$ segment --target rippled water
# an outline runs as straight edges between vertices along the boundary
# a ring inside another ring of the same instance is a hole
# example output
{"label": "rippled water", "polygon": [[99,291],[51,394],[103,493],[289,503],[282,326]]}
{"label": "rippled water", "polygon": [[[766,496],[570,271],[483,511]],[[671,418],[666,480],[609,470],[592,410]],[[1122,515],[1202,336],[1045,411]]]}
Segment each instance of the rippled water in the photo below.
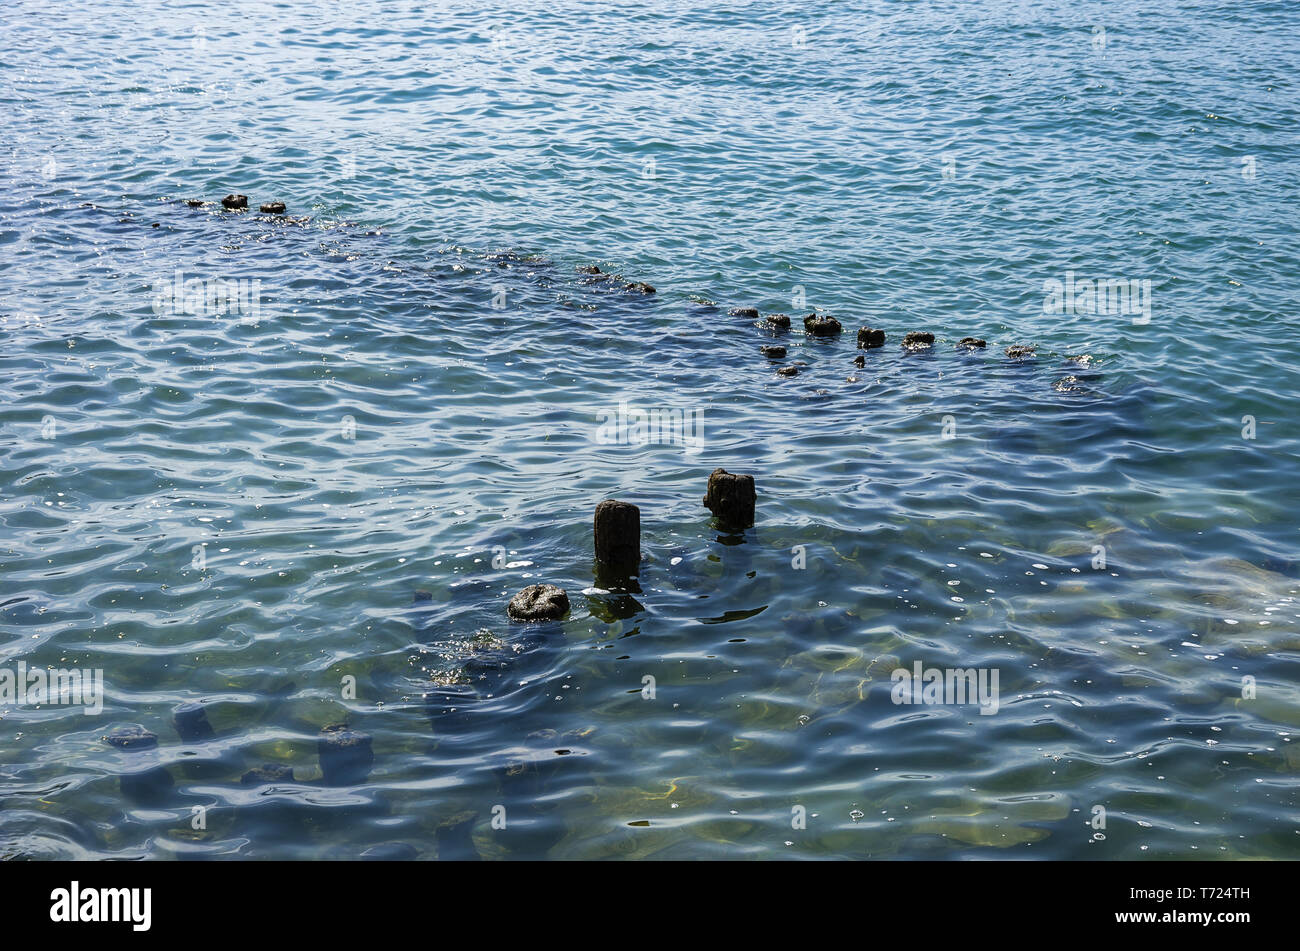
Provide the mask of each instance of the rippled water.
{"label": "rippled water", "polygon": [[[64,4],[9,3],[0,17],[0,266],[0,665],[104,671],[103,711],[58,704],[0,703],[0,855],[47,857],[897,857],[1182,858],[1297,857],[1299,748],[1296,303],[1300,14],[1292,3],[1151,3],[579,4],[185,4],[118,0],[75,13]],[[631,594],[595,587],[591,512],[607,496],[641,506],[644,566]],[[997,671],[1000,707],[894,704],[890,672],[915,665]],[[1150,280],[1150,316],[1043,312],[1047,280]],[[703,413],[700,445],[603,443],[600,426],[619,405]],[[699,501],[717,466],[756,477],[758,523],[743,535],[719,531]],[[342,721],[374,738],[370,775],[327,783],[317,763],[318,731]],[[505,618],[505,600],[537,580],[563,585],[573,601],[566,622],[523,626]],[[174,307],[155,284],[243,280],[258,308]],[[181,740],[171,711],[202,702],[215,735]],[[842,339],[805,337],[798,317],[813,310],[842,319]],[[158,735],[156,749],[118,749],[101,738],[133,724]],[[727,313],[738,305],[795,315],[790,334]],[[638,295],[576,272],[592,263],[658,289]],[[934,350],[908,355],[897,344],[907,330],[933,331]],[[183,202],[246,193],[249,214]],[[860,326],[885,327],[884,349],[854,350]],[[263,763],[294,770],[265,783],[240,778]],[[1029,360],[1003,356],[1017,342],[1038,346]],[[988,338],[986,351],[957,350],[965,335]]]}

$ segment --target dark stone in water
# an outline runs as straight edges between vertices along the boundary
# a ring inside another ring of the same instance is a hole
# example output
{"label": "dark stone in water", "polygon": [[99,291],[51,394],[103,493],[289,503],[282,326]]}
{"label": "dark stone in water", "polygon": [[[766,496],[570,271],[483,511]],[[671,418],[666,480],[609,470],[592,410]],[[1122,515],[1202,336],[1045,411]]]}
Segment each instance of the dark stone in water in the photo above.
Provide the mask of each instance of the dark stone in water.
{"label": "dark stone in water", "polygon": [[602,273],[599,267],[592,265],[579,265],[576,269],[577,273],[589,275],[597,275]]}
{"label": "dark stone in water", "polygon": [[131,726],[117,729],[101,738],[109,744],[120,749],[143,750],[156,748],[158,744],[157,735],[138,726]]}
{"label": "dark stone in water", "polygon": [[814,336],[833,336],[842,333],[842,326],[838,320],[830,316],[819,317],[815,314],[810,314],[803,320],[805,332]]}
{"label": "dark stone in water", "polygon": [[160,223],[155,222],[150,226],[153,228],[160,228]]}
{"label": "dark stone in water", "polygon": [[729,527],[746,528],[754,524],[756,489],[753,476],[730,473],[719,467],[711,473],[702,504],[712,512],[719,522]]}
{"label": "dark stone in water", "polygon": [[791,325],[790,317],[785,314],[771,314],[766,317],[766,322],[769,327],[783,329],[789,329]]}
{"label": "dark stone in water", "polygon": [[1077,376],[1071,375],[1052,383],[1053,390],[1064,393],[1087,394],[1092,392],[1090,388],[1084,384]]}
{"label": "dark stone in water", "polygon": [[260,212],[266,214],[283,214],[286,210],[286,205],[282,202],[263,203],[260,207]]}
{"label": "dark stone in water", "polygon": [[195,199],[190,199],[185,201],[186,205],[192,208],[202,207],[208,203],[203,200]]}
{"label": "dark stone in water", "polygon": [[629,282],[624,286],[624,290],[631,292],[639,293],[648,295],[656,293],[655,288],[647,283],[643,282]]}
{"label": "dark stone in water", "polygon": [[902,343],[903,347],[910,350],[924,349],[932,346],[935,339],[933,333],[927,332],[910,332],[904,336]]}
{"label": "dark stone in water", "polygon": [[232,210],[246,209],[248,206],[248,201],[247,196],[242,195],[230,194],[222,199],[222,204],[225,209]]}
{"label": "dark stone in water", "polygon": [[968,349],[981,349],[986,347],[986,340],[972,337],[963,337],[959,342],[957,346]]}
{"label": "dark stone in water", "polygon": [[865,366],[865,355],[858,355],[854,360],[855,365],[860,368]]}
{"label": "dark stone in water", "polygon": [[858,349],[865,349],[878,348],[883,346],[885,342],[885,333],[882,329],[862,328],[858,331],[857,342]]}
{"label": "dark stone in water", "polygon": [[784,358],[787,354],[787,349],[782,346],[766,345],[760,347],[760,353],[772,359]]}
{"label": "dark stone in water", "polygon": [[425,603],[432,602],[433,598],[432,592],[421,589],[415,591],[413,595],[413,603]]}
{"label": "dark stone in water", "polygon": [[596,506],[594,520],[594,545],[596,560],[602,565],[627,574],[636,574],[640,563],[640,550],[639,546],[640,518],[639,508],[634,504],[613,500],[604,500]]}
{"label": "dark stone in water", "polygon": [[1012,358],[1021,358],[1035,356],[1036,345],[1013,345],[1005,349],[1006,356]]}
{"label": "dark stone in water", "polygon": [[347,723],[326,725],[321,731],[318,741],[318,751],[320,766],[326,785],[354,785],[364,782],[374,761],[371,737],[367,734],[350,729]]}
{"label": "dark stone in water", "polygon": [[568,612],[570,607],[569,600],[564,590],[552,584],[536,584],[528,587],[519,592],[508,604],[507,613],[513,620],[526,621],[558,620]]}
{"label": "dark stone in water", "polygon": [[240,781],[242,786],[259,786],[282,782],[287,783],[292,783],[296,781],[291,767],[279,764],[264,764],[247,771],[241,777]]}
{"label": "dark stone in water", "polygon": [[730,316],[747,318],[752,319],[758,319],[759,315],[757,308],[751,307],[740,307],[731,309]]}
{"label": "dark stone in water", "polygon": [[796,365],[791,365],[782,367],[777,370],[777,375],[785,377],[792,377],[797,375],[800,371],[800,367]]}
{"label": "dark stone in water", "polygon": [[173,723],[177,733],[183,742],[196,742],[211,739],[215,734],[207,719],[205,708],[201,704],[190,702],[179,705],[173,712]]}

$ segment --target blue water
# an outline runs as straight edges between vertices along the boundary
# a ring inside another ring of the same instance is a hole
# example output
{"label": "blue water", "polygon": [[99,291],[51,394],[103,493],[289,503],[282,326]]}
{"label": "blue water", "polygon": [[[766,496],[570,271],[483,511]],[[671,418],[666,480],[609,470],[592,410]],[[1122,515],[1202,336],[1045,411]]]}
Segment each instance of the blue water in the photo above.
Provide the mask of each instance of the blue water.
{"label": "blue water", "polygon": [[[501,858],[1294,858],[1300,855],[1300,743],[1296,313],[1300,8],[1284,2],[638,4],[184,3],[121,1],[82,5],[9,2],[0,14],[0,665],[104,671],[103,711],[55,703],[0,703],[0,857]],[[641,506],[644,563],[634,593],[598,587],[592,569],[591,512],[607,496]],[[895,704],[890,672],[915,665],[998,672],[1000,706]],[[702,418],[699,445],[602,443],[599,427],[622,403]],[[699,500],[714,467],[752,474],[759,488],[756,526],[739,534],[713,524]],[[1045,307],[1050,286],[1069,277],[1150,288],[1145,314]],[[372,737],[373,767],[344,782],[320,770],[318,731],[340,721]],[[521,626],[504,615],[509,596],[539,580],[563,585],[573,604],[563,623]],[[172,306],[154,286],[186,279],[247,281],[247,306]],[[171,713],[182,702],[202,703],[215,735],[182,740]],[[799,318],[814,311],[843,321],[842,338],[806,337]],[[133,725],[158,735],[154,749],[119,749],[102,739]],[[746,305],[795,317],[788,334],[728,311]],[[657,288],[641,295],[576,271],[591,264]],[[933,349],[908,354],[898,344],[913,329],[936,334]],[[886,329],[885,348],[854,349],[863,326]],[[293,770],[265,783],[240,778],[263,763]],[[245,214],[211,204],[230,192],[250,197]]]}

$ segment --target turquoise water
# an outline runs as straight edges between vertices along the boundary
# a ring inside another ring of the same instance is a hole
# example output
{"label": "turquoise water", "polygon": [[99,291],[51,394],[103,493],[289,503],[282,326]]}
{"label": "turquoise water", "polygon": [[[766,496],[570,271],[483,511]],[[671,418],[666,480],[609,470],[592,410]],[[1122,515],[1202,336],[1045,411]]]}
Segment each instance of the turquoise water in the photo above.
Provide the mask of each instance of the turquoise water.
{"label": "turquoise water", "polygon": [[[1290,3],[997,3],[469,5],[359,1],[334,10],[289,4],[9,3],[0,17],[0,284],[0,665],[103,670],[103,711],[49,703],[0,703],[0,855],[13,857],[486,858],[1293,858],[1300,855],[1299,765],[1296,310],[1300,12]],[[595,586],[591,512],[607,496],[641,506],[644,564],[633,593]],[[914,666],[997,671],[999,707],[894,704],[891,671]],[[760,501],[752,530],[721,532],[699,501],[717,466],[754,475]],[[623,402],[701,422],[695,443],[603,441],[601,427]],[[373,737],[369,775],[329,782],[317,764],[318,731],[340,721]],[[539,580],[566,587],[573,609],[561,624],[519,625],[505,618],[508,597]],[[1053,307],[1050,281],[1122,281],[1147,308]],[[215,735],[181,740],[172,709],[202,702]],[[133,724],[158,735],[156,749],[117,749],[101,738]],[[591,263],[658,290],[638,295],[576,272]],[[796,317],[788,334],[728,312],[744,305]],[[837,315],[843,338],[805,337],[800,315]],[[158,289],[179,275],[218,295],[178,302]],[[248,214],[184,202],[246,193]],[[911,329],[935,333],[932,350],[906,354],[898,342]],[[262,763],[294,770],[271,783],[240,784]],[[884,349],[855,350],[861,326],[885,328]],[[228,307],[217,279],[246,282]],[[989,340],[983,352],[954,347],[967,334]],[[1010,344],[1036,344],[1035,357],[1008,359]]]}

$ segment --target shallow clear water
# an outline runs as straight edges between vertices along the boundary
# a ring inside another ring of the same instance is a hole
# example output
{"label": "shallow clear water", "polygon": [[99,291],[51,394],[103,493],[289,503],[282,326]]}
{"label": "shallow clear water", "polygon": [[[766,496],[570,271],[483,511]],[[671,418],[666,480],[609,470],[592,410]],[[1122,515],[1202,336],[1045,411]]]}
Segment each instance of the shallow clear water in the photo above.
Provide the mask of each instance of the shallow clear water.
{"label": "shallow clear water", "polygon": [[[971,3],[534,5],[353,2],[340,11],[283,5],[132,3],[8,4],[0,18],[0,317],[0,665],[104,670],[103,712],[53,704],[0,704],[0,855],[127,857],[470,857],[861,857],[1220,858],[1300,856],[1297,523],[1296,297],[1300,14],[1291,3]],[[592,509],[608,496],[640,505],[645,560],[635,595],[594,587]],[[999,709],[893,703],[891,670],[914,665],[998,671]],[[620,404],[703,413],[700,445],[602,443],[600,426]],[[1150,313],[1045,313],[1045,281],[1150,280]],[[716,466],[756,477],[758,523],[741,536],[718,531],[699,501]],[[373,737],[374,765],[364,782],[325,783],[317,763],[317,732],[341,720]],[[172,309],[154,287],[180,279],[256,281],[258,310]],[[521,587],[544,579],[567,588],[574,608],[563,624],[513,625],[503,605]],[[170,718],[180,702],[203,702],[215,737],[183,742]],[[658,288],[652,297],[585,280],[575,266],[593,263]],[[728,310],[746,305],[795,315],[795,332],[777,335]],[[156,750],[116,750],[101,737],[133,724],[158,734]],[[805,337],[797,318],[816,309],[845,322],[842,339]],[[292,767],[294,780],[242,786],[240,776],[260,763]],[[910,329],[936,333],[933,351],[906,355],[897,342]],[[246,193],[250,214],[185,202]],[[860,326],[885,327],[884,349],[854,350]],[[258,203],[279,199],[290,216],[258,215]],[[988,338],[985,352],[955,349],[965,335]],[[1030,360],[1002,355],[1014,343],[1038,345]],[[171,785],[137,780],[161,766]]]}

